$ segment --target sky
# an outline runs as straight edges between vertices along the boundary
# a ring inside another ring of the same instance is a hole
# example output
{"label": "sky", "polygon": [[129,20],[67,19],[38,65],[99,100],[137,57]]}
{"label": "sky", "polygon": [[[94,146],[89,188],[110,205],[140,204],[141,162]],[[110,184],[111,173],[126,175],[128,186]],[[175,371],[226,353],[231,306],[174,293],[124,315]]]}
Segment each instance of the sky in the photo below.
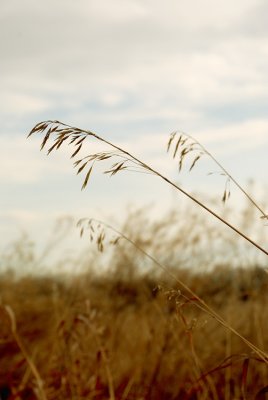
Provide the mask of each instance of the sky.
{"label": "sky", "polygon": [[[96,171],[87,190],[81,192],[82,178],[75,176],[67,150],[63,149],[48,157],[39,150],[41,137],[25,138],[33,126],[40,121],[57,119],[73,126],[91,130],[130,151],[180,183],[190,191],[201,191],[217,196],[219,190],[215,179],[207,178],[205,170],[214,167],[205,163],[197,175],[178,175],[175,164],[164,150],[170,133],[177,130],[187,132],[195,137],[245,186],[250,178],[255,180],[258,194],[265,197],[268,178],[267,158],[268,138],[268,27],[267,23],[268,3],[264,0],[186,0],[141,0],[49,0],[45,2],[36,0],[2,0],[0,7],[0,49],[1,53],[0,74],[0,188],[0,223],[1,247],[5,246],[25,231],[36,241],[45,242],[57,218],[94,216],[106,219],[120,219],[128,207],[144,204],[167,207],[174,201],[174,193],[155,178],[141,175],[122,174],[110,179]],[[94,150],[93,144],[88,143],[88,151]]]}

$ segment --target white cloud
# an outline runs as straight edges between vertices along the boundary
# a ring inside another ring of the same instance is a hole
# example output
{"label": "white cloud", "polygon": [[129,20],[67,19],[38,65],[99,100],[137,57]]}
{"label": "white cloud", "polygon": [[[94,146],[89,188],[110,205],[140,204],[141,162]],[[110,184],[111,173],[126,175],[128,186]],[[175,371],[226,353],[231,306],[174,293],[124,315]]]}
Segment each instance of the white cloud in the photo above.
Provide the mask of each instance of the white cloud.
{"label": "white cloud", "polygon": [[48,107],[48,100],[42,97],[23,93],[18,91],[13,93],[9,91],[5,95],[0,101],[1,113],[8,115],[13,115],[16,113],[17,116],[21,115],[25,115],[27,113],[33,113],[45,111]]}
{"label": "white cloud", "polygon": [[53,156],[49,163],[44,152],[40,153],[39,150],[41,139],[34,138],[26,140],[26,135],[15,135],[11,136],[5,135],[0,135],[0,155],[1,159],[0,178],[1,184],[9,185],[20,184],[33,184],[46,179],[46,176],[55,175],[64,175],[69,172],[66,167],[69,161],[68,159],[69,153],[66,148],[57,154],[57,159]]}
{"label": "white cloud", "polygon": [[[0,26],[1,76],[0,110],[1,116],[0,139],[0,184],[20,187],[24,197],[28,197],[24,187],[30,190],[31,206],[21,208],[13,201],[5,206],[8,213],[18,220],[35,222],[35,199],[43,196],[50,197],[46,192],[50,180],[62,179],[65,189],[68,176],[72,174],[68,151],[64,148],[48,160],[44,154],[38,151],[40,140],[32,138],[26,142],[25,133],[39,120],[56,118],[81,127],[94,130],[108,138],[116,141],[161,169],[171,172],[173,167],[164,150],[168,134],[173,130],[182,129],[193,135],[221,158],[234,153],[240,159],[241,153],[251,149],[253,159],[258,160],[260,147],[267,145],[268,63],[268,34],[266,20],[267,4],[260,0],[244,0],[217,2],[210,0],[167,1],[155,0],[89,0],[66,0],[39,2],[32,0],[12,0],[1,3]],[[48,209],[51,204],[43,204],[45,216]],[[39,193],[34,193],[37,182],[45,187],[38,186]],[[57,202],[54,209],[61,209]],[[94,151],[90,143],[88,151]],[[116,193],[108,193],[112,199]]]}
{"label": "white cloud", "polygon": [[220,153],[224,153],[229,152],[238,154],[246,150],[251,149],[253,150],[262,146],[268,144],[268,119],[251,119],[243,122],[232,124],[226,124],[225,126],[217,128],[203,130],[196,133],[204,142],[212,142],[215,149]]}
{"label": "white cloud", "polygon": [[[116,106],[119,110],[117,115],[127,115],[130,109],[137,115],[161,116],[164,110],[172,110],[176,113],[191,114],[205,107],[230,102],[265,101],[268,87],[267,68],[267,57],[268,39],[245,35],[251,22],[250,15],[255,15],[254,20],[257,28],[256,15],[260,14],[261,3],[252,0],[238,1],[235,5],[229,1],[220,4],[210,0],[179,2],[171,0],[164,4],[160,1],[83,1],[49,2],[37,5],[33,0],[28,0],[22,4],[15,1],[5,3],[1,19],[2,39],[1,47],[2,59],[2,108],[8,115],[23,112],[48,112],[59,107],[74,112],[86,103],[99,100],[99,105],[108,109]],[[136,103],[123,110],[124,103],[128,98]]]}
{"label": "white cloud", "polygon": [[[226,124],[222,127],[218,127],[201,130],[196,129],[194,132],[184,132],[190,134],[204,146],[209,151],[211,151],[216,158],[230,157],[230,155],[235,155],[239,161],[243,157],[243,153],[251,149],[258,158],[258,153],[263,146],[268,145],[268,119],[254,119],[240,123],[230,124]],[[154,165],[156,169],[170,173],[174,170],[174,165],[171,161],[171,158],[166,156],[166,147],[169,136],[167,133],[160,133],[154,134],[142,136],[127,138],[120,141],[119,145],[145,160],[150,164]]]}

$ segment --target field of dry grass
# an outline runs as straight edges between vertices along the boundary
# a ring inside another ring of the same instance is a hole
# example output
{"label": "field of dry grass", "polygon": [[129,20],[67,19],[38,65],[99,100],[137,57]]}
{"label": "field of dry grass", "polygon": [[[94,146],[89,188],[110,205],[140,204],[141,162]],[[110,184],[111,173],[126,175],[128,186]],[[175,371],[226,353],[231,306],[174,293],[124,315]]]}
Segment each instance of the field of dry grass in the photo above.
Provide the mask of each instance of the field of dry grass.
{"label": "field of dry grass", "polygon": [[[230,182],[246,197],[247,205],[240,218],[236,212],[229,216],[228,206],[218,212],[208,199],[202,201],[130,153],[92,132],[73,127],[57,121],[46,121],[36,125],[30,133],[44,135],[41,145],[41,150],[50,142],[48,154],[59,149],[65,142],[73,146],[71,158],[76,158],[87,138],[96,140],[110,149],[83,157],[73,162],[78,174],[84,174],[82,189],[86,189],[95,163],[113,162],[103,173],[113,176],[123,170],[146,173],[156,177],[199,207],[206,215],[188,210],[172,211],[152,222],[148,218],[146,209],[130,214],[120,231],[102,222],[84,219],[79,224],[81,237],[89,239],[88,258],[83,257],[79,260],[66,260],[75,273],[80,263],[84,265],[79,274],[63,274],[58,265],[52,266],[53,275],[28,274],[20,277],[11,270],[21,270],[42,271],[44,259],[36,257],[30,242],[17,243],[2,256],[0,264],[7,272],[2,274],[0,284],[0,400],[49,399],[150,400],[266,400],[268,395],[268,325],[268,284],[265,222],[268,218],[263,205],[259,205],[203,146],[189,135],[173,133],[170,137],[167,148],[181,171],[189,154],[194,156],[188,167],[192,170],[201,157],[209,157],[220,170],[226,181],[222,198],[223,204],[230,198]],[[207,221],[208,214],[212,220]]]}
{"label": "field of dry grass", "polygon": [[[168,274],[151,265],[131,245],[120,240],[113,248],[110,258],[110,267],[106,273],[97,273],[99,259],[94,252],[95,267],[73,276],[25,276],[18,279],[11,272],[2,274],[0,284],[1,303],[0,308],[0,399],[123,399],[127,400],[172,399],[205,400],[265,399],[268,391],[268,365],[240,339],[206,312],[200,309],[198,299],[190,295]],[[143,217],[133,214],[123,229],[141,246],[169,265],[171,273],[185,284],[242,335],[256,346],[264,351],[268,349],[267,323],[268,319],[268,275],[262,267],[252,264],[242,268],[237,268],[226,262],[219,263],[214,269],[183,268],[185,259],[180,259],[181,250],[196,262],[201,254],[205,252],[204,243],[199,247],[198,223],[195,228],[178,227],[183,234],[178,241],[178,232],[167,235],[178,222],[173,213],[162,222],[155,222],[145,231]],[[104,245],[104,253],[110,250]]]}

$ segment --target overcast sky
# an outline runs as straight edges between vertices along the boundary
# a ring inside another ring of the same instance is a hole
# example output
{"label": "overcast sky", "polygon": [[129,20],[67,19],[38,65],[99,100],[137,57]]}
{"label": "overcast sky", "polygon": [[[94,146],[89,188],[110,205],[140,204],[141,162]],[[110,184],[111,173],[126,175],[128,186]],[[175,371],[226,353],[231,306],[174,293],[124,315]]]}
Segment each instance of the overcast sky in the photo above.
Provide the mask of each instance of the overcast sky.
{"label": "overcast sky", "polygon": [[138,202],[168,204],[174,199],[171,191],[145,176],[115,177],[113,181],[96,173],[88,190],[81,193],[81,179],[74,174],[71,163],[64,150],[48,158],[39,151],[40,138],[26,139],[26,135],[37,122],[48,119],[57,119],[69,124],[92,130],[110,140],[122,145],[192,190],[207,189],[213,193],[213,186],[205,175],[194,182],[175,175],[175,166],[165,152],[165,145],[171,131],[180,130],[190,133],[200,141],[245,185],[249,178],[255,179],[258,185],[266,190],[268,179],[267,157],[268,141],[268,24],[268,3],[264,0],[181,0],[54,0],[11,0],[0,2],[0,49],[1,53],[0,72],[0,164],[1,207],[0,212],[2,244],[14,239],[22,229],[40,237],[52,226],[55,218],[65,215],[72,215],[76,217],[120,215],[126,204]]}

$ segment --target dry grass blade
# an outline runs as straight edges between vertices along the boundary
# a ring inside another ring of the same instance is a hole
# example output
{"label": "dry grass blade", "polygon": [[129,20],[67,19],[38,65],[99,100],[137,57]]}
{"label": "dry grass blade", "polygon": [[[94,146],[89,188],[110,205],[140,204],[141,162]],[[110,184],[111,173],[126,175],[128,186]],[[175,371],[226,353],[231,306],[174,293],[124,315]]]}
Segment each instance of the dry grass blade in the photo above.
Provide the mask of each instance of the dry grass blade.
{"label": "dry grass blade", "polygon": [[71,158],[75,157],[81,149],[82,147],[82,143],[80,144],[79,145],[72,155],[71,154]]}
{"label": "dry grass blade", "polygon": [[48,122],[41,122],[36,125],[30,132],[28,135],[29,138],[33,133],[38,132],[44,131],[47,127],[49,125],[50,121],[46,121]]}
{"label": "dry grass blade", "polygon": [[[88,163],[89,162],[85,162],[82,164],[83,165],[79,167],[77,173],[78,174],[83,171],[83,170],[86,166]],[[77,164],[75,165],[78,165],[78,161]],[[81,161],[80,159],[79,162]]]}
{"label": "dry grass blade", "polygon": [[36,367],[22,342],[17,330],[16,318],[14,313],[12,309],[9,305],[5,305],[4,308],[10,319],[11,324],[11,328],[13,336],[20,350],[28,364],[29,367],[36,381],[37,386],[39,391],[40,399],[43,400],[47,400],[47,397],[44,390],[43,386],[43,382],[39,373]]}
{"label": "dry grass blade", "polygon": [[[103,226],[112,231],[121,238],[125,240],[135,247],[136,249],[149,259],[160,268],[164,271],[182,287],[192,297],[191,302],[195,302],[196,306],[218,321],[222,326],[230,331],[238,337],[252,350],[260,357],[262,361],[268,365],[268,354],[267,354],[241,335],[227,322],[216,312],[202,299],[188,286],[168,269],[168,267],[161,263],[136,243],[123,233],[116,229],[112,226],[101,221],[100,220],[83,218],[79,221],[77,225],[81,228],[80,234],[84,232],[84,228],[88,229],[92,229],[93,224],[96,223],[99,229],[102,225]],[[97,239],[97,245],[99,248],[99,242],[103,243],[104,235],[103,237],[103,230],[101,234]],[[188,296],[185,300],[189,301]]]}
{"label": "dry grass blade", "polygon": [[201,154],[200,154],[197,156],[196,157],[192,163],[189,169],[189,172],[193,169],[197,162],[201,157]]}
{"label": "dry grass blade", "polygon": [[[200,376],[188,393],[189,396],[195,392],[198,386],[200,381],[204,380],[207,376],[211,375],[218,371],[220,371],[240,362],[243,361],[242,368],[242,373],[241,388],[242,396],[243,400],[247,400],[246,389],[249,363],[250,359],[247,355],[243,354],[233,354],[222,361],[219,365],[208,371]],[[265,400],[264,397],[258,397],[259,393],[262,394],[268,392],[268,385],[260,391],[254,399]],[[253,357],[251,359],[260,362],[264,361],[254,357]]]}
{"label": "dry grass blade", "polygon": [[124,169],[127,169],[127,166],[125,165],[125,161],[121,162],[119,162],[114,164],[111,169],[104,171],[105,174],[110,174],[110,176],[112,176],[116,174],[118,172]]}
{"label": "dry grass blade", "polygon": [[224,192],[222,198],[222,202],[225,204],[228,199],[229,199],[230,195],[230,190],[227,190],[229,189],[225,186]]}
{"label": "dry grass blade", "polygon": [[[91,166],[88,171],[83,181],[82,190],[86,188],[95,162],[105,161],[111,158],[120,159],[124,160],[113,164],[111,168],[103,172],[112,176],[123,170],[131,170],[137,172],[145,172],[144,164],[136,159],[136,160],[126,152],[90,131],[84,131],[78,128],[72,127],[57,121],[47,121],[38,124],[32,129],[28,137],[35,133],[44,133],[45,135],[40,147],[41,151],[45,148],[53,133],[54,139],[54,143],[48,149],[47,154],[49,155],[52,151],[57,150],[61,147],[64,142],[65,142],[76,147],[70,158],[74,158],[80,151],[86,138],[92,137],[114,148],[116,151],[112,151],[95,153],[74,162],[74,168],[78,167],[77,175],[82,172],[89,162],[92,162]],[[78,166],[84,159],[84,162],[82,166]]]}
{"label": "dry grass blade", "polygon": [[82,186],[82,190],[85,189],[88,183],[89,179],[90,176],[93,168],[93,164],[89,169],[86,175]]}
{"label": "dry grass blade", "polygon": [[182,139],[182,138],[181,134],[176,144],[175,149],[173,154],[173,158],[175,158],[180,144]]}
{"label": "dry grass blade", "polygon": [[80,236],[82,237],[84,234],[86,230],[90,232],[90,241],[92,242],[95,240],[98,249],[101,253],[104,249],[104,246],[107,244],[112,245],[116,245],[119,241],[121,237],[121,236],[117,235],[114,237],[107,237],[103,227],[103,223],[100,221],[93,219],[83,218],[78,221],[77,225],[80,229]]}
{"label": "dry grass blade", "polygon": [[229,199],[231,194],[230,187],[230,179],[231,178],[227,177],[226,184],[225,183],[225,188],[222,199],[223,203],[224,203]]}
{"label": "dry grass blade", "polygon": [[47,133],[45,136],[43,141],[41,145],[41,151],[43,149],[48,139],[49,139],[50,133]]}
{"label": "dry grass blade", "polygon": [[169,152],[169,150],[173,140],[174,140],[175,136],[176,136],[176,132],[174,132],[170,134],[170,136],[167,146],[167,152]]}
{"label": "dry grass blade", "polygon": [[247,394],[246,396],[247,390],[247,380],[249,364],[249,358],[246,358],[243,363],[242,372],[241,393],[242,391],[243,400],[246,400],[247,398]]}
{"label": "dry grass blade", "polygon": [[[196,158],[193,162],[189,170],[190,171],[193,169],[197,161],[204,155],[206,155],[212,159],[228,179],[228,180],[233,182],[235,185],[247,198],[261,214],[261,218],[267,219],[267,215],[264,211],[254,199],[247,192],[238,182],[224,167],[201,143],[192,136],[183,132],[181,135],[182,139],[180,141],[180,145],[182,148],[179,159],[179,170],[180,172],[183,166],[183,162],[185,155],[189,153],[189,150],[200,152]],[[167,151],[171,150],[173,140],[176,135],[176,132],[171,135],[172,140],[169,139]],[[230,190],[223,194],[222,201],[225,202],[230,196]],[[176,147],[173,154],[173,159],[177,153]]]}
{"label": "dry grass blade", "polygon": [[[58,126],[53,133],[58,133],[58,137],[56,137],[56,150],[60,147],[63,142],[63,140],[70,139],[69,144],[73,144],[75,140],[81,140],[84,136],[93,137],[100,142],[110,146],[114,150],[107,155],[117,158],[123,158],[123,162],[127,160],[130,164],[124,168],[124,162],[108,170],[111,175],[115,174],[119,171],[134,166],[134,168],[138,166],[142,172],[150,173],[156,176],[180,192],[202,208],[225,225],[231,229],[265,254],[268,255],[268,251],[263,248],[238,229],[208,207],[203,203],[180,187],[156,170],[152,168],[127,151],[90,131],[84,130],[67,125],[58,121],[47,121],[36,125],[30,133],[39,132],[47,134],[47,128]],[[180,158],[179,168],[182,168],[183,158],[189,153],[195,150],[197,145],[201,147],[201,150],[210,155],[197,141],[189,141],[190,137],[186,135],[180,141],[180,145],[182,148]],[[88,156],[88,161],[92,160],[97,161],[102,161],[103,153],[98,153]],[[87,185],[93,167],[93,163],[87,174],[82,187],[83,190]],[[221,168],[228,178],[237,184],[227,171],[215,160],[215,161]],[[267,215],[262,211],[263,215]]]}

